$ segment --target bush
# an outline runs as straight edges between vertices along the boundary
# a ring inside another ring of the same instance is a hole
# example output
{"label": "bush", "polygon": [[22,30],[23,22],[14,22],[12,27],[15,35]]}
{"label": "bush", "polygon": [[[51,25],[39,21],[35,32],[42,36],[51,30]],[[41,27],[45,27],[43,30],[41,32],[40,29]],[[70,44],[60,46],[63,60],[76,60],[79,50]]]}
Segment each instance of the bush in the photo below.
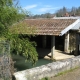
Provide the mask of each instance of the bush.
{"label": "bush", "polygon": [[43,78],[40,80],[51,80],[47,77]]}

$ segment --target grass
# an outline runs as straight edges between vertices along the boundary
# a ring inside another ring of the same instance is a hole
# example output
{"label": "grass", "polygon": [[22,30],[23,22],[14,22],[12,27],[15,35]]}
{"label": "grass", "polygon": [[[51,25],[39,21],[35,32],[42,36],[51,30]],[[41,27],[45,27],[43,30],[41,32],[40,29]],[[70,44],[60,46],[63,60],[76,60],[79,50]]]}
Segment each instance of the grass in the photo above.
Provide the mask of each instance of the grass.
{"label": "grass", "polygon": [[51,80],[47,77],[43,78],[40,80]]}
{"label": "grass", "polygon": [[[71,72],[79,68],[80,67],[75,67],[75,68],[68,70],[61,72],[54,76],[55,77],[59,77],[57,76],[63,75],[69,72]],[[41,80],[50,80],[50,78],[48,77],[44,77],[46,78],[42,78]]]}
{"label": "grass", "polygon": [[61,72],[54,76],[55,77],[65,74],[69,72],[71,72],[79,68],[80,67],[75,67],[75,68],[68,70]]}

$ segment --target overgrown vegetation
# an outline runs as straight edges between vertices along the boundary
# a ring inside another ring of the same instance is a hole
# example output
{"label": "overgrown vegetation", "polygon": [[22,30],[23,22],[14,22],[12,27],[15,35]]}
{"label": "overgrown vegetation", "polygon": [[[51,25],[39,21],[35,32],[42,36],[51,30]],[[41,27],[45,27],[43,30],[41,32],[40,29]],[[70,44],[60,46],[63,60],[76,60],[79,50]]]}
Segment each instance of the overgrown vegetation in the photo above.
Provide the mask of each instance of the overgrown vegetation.
{"label": "overgrown vegetation", "polygon": [[[0,0],[0,37],[6,40],[10,41],[11,49],[11,53],[14,53],[19,54],[23,56],[25,56],[26,60],[27,61],[31,61],[33,64],[39,59],[37,58],[38,56],[35,48],[36,44],[34,42],[30,42],[29,38],[31,37],[25,37],[25,35],[24,34],[20,34],[19,32],[19,34],[15,33],[14,34],[10,31],[9,30],[10,27],[11,29],[12,25],[16,26],[16,24],[21,22],[21,21],[25,19],[27,14],[24,14],[27,12],[25,12],[21,9],[22,8],[17,5],[17,0]],[[26,26],[24,24],[23,23],[22,27]],[[19,26],[18,27],[19,29]]]}
{"label": "overgrown vegetation", "polygon": [[43,78],[40,80],[51,80],[47,77]]}

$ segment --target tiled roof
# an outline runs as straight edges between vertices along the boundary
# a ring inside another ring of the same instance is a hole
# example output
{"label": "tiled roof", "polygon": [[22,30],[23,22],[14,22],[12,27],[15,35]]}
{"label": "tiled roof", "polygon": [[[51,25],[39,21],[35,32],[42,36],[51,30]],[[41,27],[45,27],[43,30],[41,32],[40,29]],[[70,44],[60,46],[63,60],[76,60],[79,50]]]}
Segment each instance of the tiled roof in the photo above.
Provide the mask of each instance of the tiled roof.
{"label": "tiled roof", "polygon": [[[59,35],[62,30],[63,30],[70,25],[76,21],[76,19],[26,19],[24,22],[26,23],[26,27],[23,28],[19,27],[18,28],[18,33],[27,34],[31,34],[44,35]],[[26,30],[27,28],[31,27],[33,27],[31,28],[35,30],[33,32]],[[14,30],[14,28],[11,29]],[[17,28],[16,27],[16,29],[17,29]]]}

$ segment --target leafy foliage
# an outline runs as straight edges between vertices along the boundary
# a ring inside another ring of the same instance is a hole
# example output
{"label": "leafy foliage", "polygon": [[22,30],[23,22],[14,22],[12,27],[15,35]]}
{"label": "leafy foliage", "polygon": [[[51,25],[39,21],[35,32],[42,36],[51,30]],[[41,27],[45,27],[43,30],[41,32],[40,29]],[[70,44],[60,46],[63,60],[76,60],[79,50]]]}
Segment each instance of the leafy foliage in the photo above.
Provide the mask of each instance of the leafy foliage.
{"label": "leafy foliage", "polygon": [[[12,25],[14,23],[21,20],[25,17],[25,14],[21,13],[19,13],[20,10],[19,9],[14,7],[12,4],[12,0],[0,0],[0,36],[3,36],[5,34],[8,32],[8,27]],[[3,35],[2,35],[2,34],[3,34]]]}
{"label": "leafy foliage", "polygon": [[43,78],[40,80],[51,80],[47,77]]}
{"label": "leafy foliage", "polygon": [[[31,61],[32,63],[35,64],[36,61],[39,59],[37,58],[38,57],[37,51],[36,51],[36,48],[35,48],[36,47],[36,43],[35,42],[30,42],[29,38],[25,37],[26,35],[20,34],[19,36],[18,34],[14,34],[14,35],[12,35],[12,36],[10,35],[10,42],[11,42],[11,52],[16,53],[16,54],[19,54],[23,56],[26,57],[26,61]],[[24,37],[25,37],[25,38]],[[9,38],[8,39],[9,39]]]}
{"label": "leafy foliage", "polygon": [[22,22],[19,22],[15,24],[10,27],[9,28],[10,33],[15,34],[32,34],[36,32],[36,27],[34,26],[30,26],[24,21],[20,21]]}
{"label": "leafy foliage", "polygon": [[[18,6],[14,6],[13,2],[14,4],[13,0],[0,0],[0,37],[4,38],[5,39],[10,41],[11,49],[11,54],[14,50],[15,53],[22,55],[26,57],[26,60],[31,61],[32,61],[34,64],[36,60],[37,62],[37,55],[38,57],[35,47],[36,46],[34,42],[30,42],[28,38],[25,37],[24,39],[24,35],[16,34],[11,34],[13,33],[9,31],[9,29],[13,24],[18,23],[23,20],[26,16],[25,12],[19,7]],[[26,25],[23,24],[22,26],[24,27]],[[14,26],[16,26],[15,24]]]}

